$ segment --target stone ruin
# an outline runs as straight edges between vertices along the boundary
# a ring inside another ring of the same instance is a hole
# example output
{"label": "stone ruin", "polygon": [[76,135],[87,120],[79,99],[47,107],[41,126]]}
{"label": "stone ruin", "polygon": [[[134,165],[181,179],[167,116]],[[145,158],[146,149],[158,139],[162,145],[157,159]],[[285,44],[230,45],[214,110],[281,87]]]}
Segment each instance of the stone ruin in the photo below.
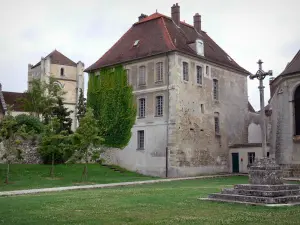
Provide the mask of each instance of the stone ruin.
{"label": "stone ruin", "polygon": [[208,198],[202,198],[202,200],[206,200],[222,202],[242,203],[246,204],[259,205],[274,206],[291,205],[295,205],[300,204],[300,185],[296,184],[283,184],[282,171],[279,165],[275,161],[274,159],[266,158],[262,158],[254,162],[249,169],[249,184],[239,184],[234,186],[234,188],[227,188],[223,189],[221,193],[214,193],[209,195]]}

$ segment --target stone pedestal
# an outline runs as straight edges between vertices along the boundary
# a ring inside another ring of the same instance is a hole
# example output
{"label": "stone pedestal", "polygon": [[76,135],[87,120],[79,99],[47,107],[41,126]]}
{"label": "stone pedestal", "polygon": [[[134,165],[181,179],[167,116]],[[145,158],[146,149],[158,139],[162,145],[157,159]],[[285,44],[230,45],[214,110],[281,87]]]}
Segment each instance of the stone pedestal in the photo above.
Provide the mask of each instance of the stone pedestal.
{"label": "stone pedestal", "polygon": [[227,189],[223,189],[221,193],[217,193],[211,194],[207,198],[201,199],[204,200],[216,201],[225,202],[232,202],[249,204],[260,205],[295,205],[300,204],[300,185],[296,184],[283,184],[282,171],[279,165],[277,165],[274,159],[266,158],[258,159],[249,167],[249,184],[243,184],[235,185],[234,188]]}
{"label": "stone pedestal", "polygon": [[263,185],[278,185],[283,184],[282,173],[282,171],[280,167],[276,162],[274,159],[268,158],[264,158],[256,160],[255,161],[248,169],[249,177],[249,182],[250,184]]}

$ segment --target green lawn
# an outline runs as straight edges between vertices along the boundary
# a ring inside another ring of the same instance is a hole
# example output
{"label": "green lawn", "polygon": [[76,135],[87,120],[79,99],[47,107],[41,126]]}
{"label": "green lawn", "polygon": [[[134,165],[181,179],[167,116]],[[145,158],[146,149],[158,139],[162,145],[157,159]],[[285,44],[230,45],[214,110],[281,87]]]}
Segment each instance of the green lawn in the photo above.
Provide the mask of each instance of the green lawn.
{"label": "green lawn", "polygon": [[111,224],[115,225],[122,224],[172,224],[223,225],[276,224],[280,225],[293,224],[300,224],[300,207],[269,208],[260,206],[248,206],[244,205],[210,202],[198,200],[199,197],[206,197],[209,193],[218,192],[223,188],[227,187],[240,183],[247,183],[247,177],[229,177],[225,178],[179,181],[129,187],[76,191],[70,191],[27,196],[4,197],[0,198],[0,224],[10,225],[27,224],[33,225],[60,224],[93,224],[97,225],[102,224]]}
{"label": "green lawn", "polygon": [[[50,165],[11,165],[11,173],[10,178],[11,184],[6,185],[4,182],[5,178],[6,169],[6,165],[0,164],[0,191],[15,190],[23,189],[40,188],[63,186],[82,185],[81,180],[81,176],[83,168],[83,165],[79,164],[67,165],[55,165],[55,179],[51,179],[49,176]],[[125,171],[125,169],[123,173],[112,171],[114,170],[102,166],[98,164],[88,164],[88,184],[99,184],[121,182],[155,179],[156,178],[144,176],[133,172]]]}

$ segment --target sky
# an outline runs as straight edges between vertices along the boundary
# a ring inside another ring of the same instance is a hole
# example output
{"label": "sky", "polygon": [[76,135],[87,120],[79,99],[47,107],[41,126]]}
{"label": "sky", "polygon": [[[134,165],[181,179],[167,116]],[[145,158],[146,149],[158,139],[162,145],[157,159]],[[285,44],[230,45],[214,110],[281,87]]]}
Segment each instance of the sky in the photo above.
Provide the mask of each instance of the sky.
{"label": "sky", "polygon": [[[97,60],[138,20],[138,16],[142,13],[149,15],[157,11],[168,16],[171,16],[171,6],[175,3],[180,4],[181,20],[193,25],[193,15],[198,12],[202,17],[202,29],[241,66],[253,74],[258,70],[257,62],[260,58],[264,62],[263,67],[264,71],[273,70],[274,77],[281,73],[300,48],[300,21],[299,10],[300,2],[296,0],[208,0],[153,0],[149,1],[125,0],[87,0],[83,1],[61,0],[28,0],[24,1],[16,0],[0,0],[0,82],[4,91],[23,92],[27,89],[27,78],[28,64],[34,64],[47,55],[55,49],[61,52],[75,62],[82,61],[88,67]],[[258,80],[248,80],[248,92],[249,100],[256,110],[260,109],[259,97]],[[269,76],[264,80],[265,88],[265,103],[269,98]],[[88,74],[85,74],[85,87],[87,87]]]}

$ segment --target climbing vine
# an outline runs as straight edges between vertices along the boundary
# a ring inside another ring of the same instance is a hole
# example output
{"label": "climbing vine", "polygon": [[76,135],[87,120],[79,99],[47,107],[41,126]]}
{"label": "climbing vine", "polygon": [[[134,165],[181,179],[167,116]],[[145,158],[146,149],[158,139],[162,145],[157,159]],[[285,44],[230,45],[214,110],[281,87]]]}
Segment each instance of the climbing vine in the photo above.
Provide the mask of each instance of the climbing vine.
{"label": "climbing vine", "polygon": [[104,138],[104,145],[114,147],[122,148],[127,145],[131,137],[131,129],[135,121],[136,113],[136,108],[131,86],[127,85],[127,79],[126,72],[121,65],[114,68],[104,68],[100,70],[100,75],[93,73],[89,74],[89,78],[87,98],[87,106],[93,108],[95,117],[98,121],[100,136]]}

